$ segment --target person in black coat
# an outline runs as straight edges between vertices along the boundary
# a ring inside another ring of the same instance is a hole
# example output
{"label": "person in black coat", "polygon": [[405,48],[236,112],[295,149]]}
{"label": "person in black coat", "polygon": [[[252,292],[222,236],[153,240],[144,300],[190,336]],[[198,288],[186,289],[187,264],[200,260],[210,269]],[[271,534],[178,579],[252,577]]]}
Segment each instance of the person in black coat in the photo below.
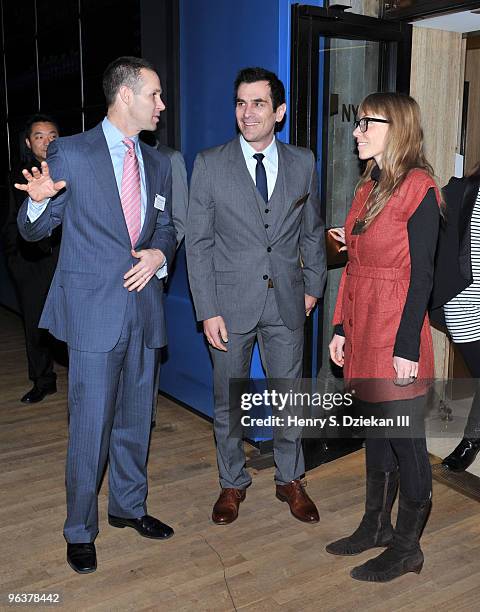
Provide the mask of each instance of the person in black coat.
{"label": "person in black coat", "polygon": [[46,330],[39,329],[38,325],[50,284],[57,264],[60,241],[60,229],[54,231],[50,237],[37,242],[27,242],[20,235],[17,228],[17,213],[26,195],[13,187],[14,183],[25,182],[21,169],[40,165],[46,158],[47,148],[50,142],[59,136],[59,130],[55,121],[47,115],[36,114],[29,119],[25,127],[25,139],[26,151],[21,164],[10,172],[8,178],[8,210],[6,222],[2,232],[3,249],[6,256],[9,270],[15,286],[24,322],[25,337],[29,377],[34,386],[20,399],[24,403],[35,403],[43,400],[45,396],[56,392],[56,375],[53,368],[53,340]]}
{"label": "person in black coat", "polygon": [[[476,379],[480,379],[480,166],[479,163],[472,173],[462,178],[452,178],[443,191],[446,204],[445,219],[440,230],[436,259],[434,283],[431,299],[431,320],[447,327],[449,334],[460,352],[472,376]],[[480,449],[480,392],[477,388],[462,439],[452,453],[443,460],[442,464],[454,471],[463,471],[471,465]]]}

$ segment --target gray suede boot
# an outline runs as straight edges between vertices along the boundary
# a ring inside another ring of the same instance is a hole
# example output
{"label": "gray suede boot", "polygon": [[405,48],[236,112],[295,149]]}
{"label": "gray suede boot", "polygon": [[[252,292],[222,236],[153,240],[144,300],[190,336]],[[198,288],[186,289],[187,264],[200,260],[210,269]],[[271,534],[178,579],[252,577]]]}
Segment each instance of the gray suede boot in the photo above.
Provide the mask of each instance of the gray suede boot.
{"label": "gray suede boot", "polygon": [[349,556],[358,554],[371,548],[387,546],[391,542],[393,535],[393,528],[391,522],[391,512],[398,486],[398,471],[390,472],[385,472],[374,470],[367,470],[365,513],[358,528],[352,535],[326,545],[326,551],[332,554]]}
{"label": "gray suede boot", "polygon": [[429,514],[431,506],[431,500],[416,501],[411,500],[400,494],[398,514],[393,539],[386,550],[376,557],[359,566],[352,569],[351,574],[352,578],[363,581],[380,582],[388,582],[409,572],[420,573],[423,566],[424,558],[419,542],[420,537]]}

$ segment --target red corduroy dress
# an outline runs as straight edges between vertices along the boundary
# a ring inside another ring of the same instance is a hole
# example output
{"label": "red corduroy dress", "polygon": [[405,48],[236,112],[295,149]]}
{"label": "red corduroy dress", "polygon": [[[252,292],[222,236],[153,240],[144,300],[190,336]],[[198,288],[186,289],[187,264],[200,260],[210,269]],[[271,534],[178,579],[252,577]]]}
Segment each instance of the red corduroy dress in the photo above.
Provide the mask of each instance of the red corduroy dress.
{"label": "red corduroy dress", "polygon": [[425,385],[421,385],[421,379],[430,380],[434,377],[434,361],[432,341],[428,315],[425,316],[420,336],[420,351],[418,377],[417,383],[402,388],[392,384],[396,376],[393,366],[393,350],[409,286],[411,267],[407,226],[408,221],[424,198],[429,188],[434,188],[439,202],[439,193],[434,181],[426,172],[418,169],[411,171],[395,194],[390,198],[382,211],[362,234],[356,235],[351,234],[356,218],[365,216],[364,206],[374,182],[370,181],[358,190],[345,223],[345,233],[349,259],[341,279],[333,320],[334,325],[342,323],[346,339],[344,350],[345,357],[344,376],[347,382],[362,379],[373,379],[370,389],[376,388],[378,392],[363,399],[378,401],[409,398],[425,393]]}

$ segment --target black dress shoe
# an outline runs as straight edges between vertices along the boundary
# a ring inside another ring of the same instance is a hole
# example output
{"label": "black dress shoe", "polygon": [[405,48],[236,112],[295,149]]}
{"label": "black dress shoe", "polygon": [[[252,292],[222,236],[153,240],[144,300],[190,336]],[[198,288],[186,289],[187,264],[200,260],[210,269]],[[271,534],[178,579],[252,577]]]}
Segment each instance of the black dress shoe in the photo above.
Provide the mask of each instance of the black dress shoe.
{"label": "black dress shoe", "polygon": [[96,550],[94,543],[67,543],[67,561],[71,568],[78,573],[85,574],[94,572],[97,568]]}
{"label": "black dress shoe", "polygon": [[143,537],[154,539],[168,539],[174,535],[174,530],[169,526],[163,523],[157,519],[147,514],[142,517],[135,519],[121,518],[108,514],[108,521],[110,525],[119,528],[132,527]]}
{"label": "black dress shoe", "polygon": [[53,394],[57,392],[56,382],[46,387],[42,388],[37,387],[36,385],[22,397],[20,401],[23,403],[31,404],[40,402],[48,395]]}
{"label": "black dress shoe", "polygon": [[455,472],[460,472],[464,471],[472,464],[480,450],[480,438],[463,438],[454,451],[443,460],[442,465]]}

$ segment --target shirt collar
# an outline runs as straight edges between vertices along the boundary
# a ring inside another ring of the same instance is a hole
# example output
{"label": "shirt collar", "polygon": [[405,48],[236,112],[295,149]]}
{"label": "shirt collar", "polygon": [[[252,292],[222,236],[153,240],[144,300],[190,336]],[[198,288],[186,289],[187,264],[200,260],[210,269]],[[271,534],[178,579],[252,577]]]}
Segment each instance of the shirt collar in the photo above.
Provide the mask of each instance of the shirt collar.
{"label": "shirt collar", "polygon": [[262,153],[267,160],[275,164],[277,157],[277,151],[276,138],[274,137],[271,143],[262,151],[256,151],[245,139],[242,134],[240,137],[240,143],[245,159],[251,158],[258,153]]}
{"label": "shirt collar", "polygon": [[[104,133],[108,148],[110,149],[121,144],[124,146],[122,142],[125,138],[125,135],[114,125],[105,117],[102,123],[102,128]],[[138,149],[138,143],[139,139],[138,135],[128,137],[135,143],[135,148]]]}

